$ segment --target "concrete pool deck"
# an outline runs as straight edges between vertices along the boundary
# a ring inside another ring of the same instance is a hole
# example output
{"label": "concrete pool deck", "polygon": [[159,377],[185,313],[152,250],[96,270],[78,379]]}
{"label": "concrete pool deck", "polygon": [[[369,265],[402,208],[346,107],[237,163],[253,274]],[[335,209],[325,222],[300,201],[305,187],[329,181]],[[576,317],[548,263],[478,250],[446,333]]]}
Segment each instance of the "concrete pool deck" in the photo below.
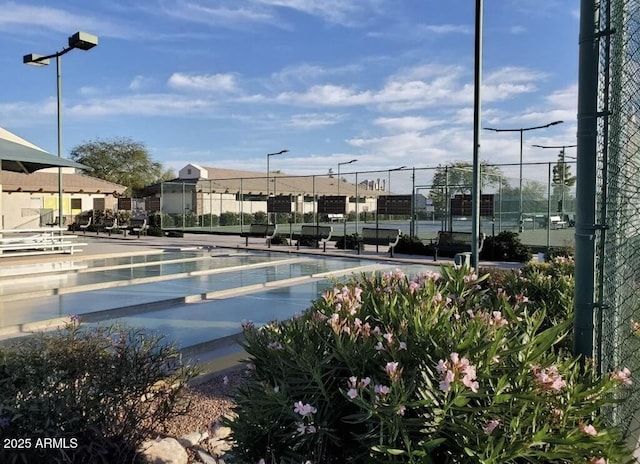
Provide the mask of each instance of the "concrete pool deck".
{"label": "concrete pool deck", "polygon": [[[87,243],[79,253],[69,254],[36,255],[13,257],[7,252],[0,259],[0,265],[4,267],[30,264],[80,260],[109,257],[141,255],[155,252],[160,253],[171,250],[180,250],[218,248],[242,250],[254,250],[303,255],[307,254],[330,257],[342,257],[391,261],[419,264],[436,265],[452,263],[452,258],[441,257],[435,263],[432,256],[410,255],[395,253],[392,259],[382,246],[377,252],[375,246],[366,245],[364,250],[359,256],[355,250],[336,249],[331,241],[325,250],[302,246],[298,251],[295,245],[273,245],[269,248],[264,239],[250,238],[249,245],[245,247],[245,239],[237,235],[197,234],[186,233],[183,238],[144,236],[140,237],[116,235],[96,235],[90,234],[78,234],[78,242]],[[518,263],[488,261],[480,260],[480,267],[518,268],[522,265]]]}

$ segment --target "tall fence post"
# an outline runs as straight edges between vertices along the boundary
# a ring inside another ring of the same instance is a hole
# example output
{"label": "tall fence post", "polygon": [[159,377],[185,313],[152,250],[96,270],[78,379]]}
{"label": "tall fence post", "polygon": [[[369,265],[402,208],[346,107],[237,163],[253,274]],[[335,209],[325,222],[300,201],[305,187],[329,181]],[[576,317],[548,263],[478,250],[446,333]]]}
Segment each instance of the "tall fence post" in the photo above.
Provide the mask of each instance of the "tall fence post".
{"label": "tall fence post", "polygon": [[577,139],[578,144],[577,155],[576,219],[575,230],[575,281],[574,354],[589,357],[593,357],[593,319],[595,276],[595,217],[597,130],[598,64],[598,41],[596,37],[596,0],[581,0],[579,44],[579,73]]}

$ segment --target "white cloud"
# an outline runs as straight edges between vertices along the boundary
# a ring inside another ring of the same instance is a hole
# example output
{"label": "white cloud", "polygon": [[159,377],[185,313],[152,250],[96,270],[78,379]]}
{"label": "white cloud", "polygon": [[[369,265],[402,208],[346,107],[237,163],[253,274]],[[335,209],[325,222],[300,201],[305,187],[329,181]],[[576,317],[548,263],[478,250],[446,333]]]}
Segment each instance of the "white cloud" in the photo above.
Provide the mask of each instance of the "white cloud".
{"label": "white cloud", "polygon": [[292,9],[306,14],[320,17],[326,21],[339,24],[346,26],[353,26],[358,25],[367,20],[372,16],[378,15],[382,11],[380,7],[384,2],[381,0],[253,0],[257,3],[273,7],[286,8]]}
{"label": "white cloud", "polygon": [[224,27],[232,29],[244,27],[246,24],[257,23],[273,23],[277,22],[275,17],[268,11],[263,8],[253,8],[249,6],[238,6],[236,1],[231,7],[222,6],[212,7],[190,1],[185,1],[179,0],[164,6],[162,11],[167,15],[176,18],[188,21]]}
{"label": "white cloud", "polygon": [[575,83],[563,89],[560,89],[553,92],[545,98],[549,105],[567,110],[574,111],[574,115],[577,110],[578,92],[578,85]]}
{"label": "white cloud", "polygon": [[62,9],[45,6],[24,5],[14,2],[6,2],[1,5],[2,13],[0,17],[0,30],[18,30],[22,33],[26,32],[21,26],[28,26],[29,33],[48,31],[53,31],[65,34],[64,41],[71,32],[79,30],[89,31],[100,36],[118,37],[122,38],[131,36],[130,31],[117,22],[102,18],[98,18],[72,13]]}
{"label": "white cloud", "polygon": [[173,88],[178,89],[198,90],[230,92],[236,92],[238,89],[235,76],[229,73],[225,74],[201,75],[178,73],[173,73],[168,80],[168,85]]}
{"label": "white cloud", "polygon": [[474,31],[473,27],[466,25],[447,24],[429,25],[422,24],[418,26],[418,29],[424,33],[429,34],[436,34],[440,35],[453,34],[466,34],[464,35],[472,34]]}
{"label": "white cloud", "polygon": [[129,89],[135,91],[141,90],[142,89],[146,87],[153,82],[153,79],[151,78],[140,75],[136,75],[130,83],[129,85]]}
{"label": "white cloud", "polygon": [[215,105],[212,101],[200,98],[192,99],[176,95],[164,94],[145,94],[143,95],[130,95],[107,99],[92,99],[82,103],[74,105],[65,110],[65,116],[96,117],[120,115],[163,116],[189,115],[207,112]]}
{"label": "white cloud", "polygon": [[280,83],[300,82],[305,83],[313,82],[327,76],[337,76],[356,73],[362,70],[362,66],[357,64],[350,64],[342,66],[327,67],[308,63],[301,63],[290,65],[271,75],[271,80]]}
{"label": "white cloud", "polygon": [[415,116],[407,116],[405,117],[399,117],[395,118],[385,117],[376,118],[373,123],[389,131],[402,132],[410,132],[421,131],[447,123],[443,120],[433,120],[428,118]]}
{"label": "white cloud", "polygon": [[546,73],[520,67],[507,66],[489,73],[483,77],[483,84],[496,85],[507,83],[532,82],[536,82],[548,78],[548,74]]}
{"label": "white cloud", "polygon": [[526,32],[527,30],[526,28],[520,25],[515,25],[517,26],[512,26],[510,29],[510,33],[516,35],[522,34]]}
{"label": "white cloud", "polygon": [[297,114],[292,116],[286,124],[291,127],[307,129],[330,126],[337,124],[344,118],[341,115],[333,113],[308,113],[306,114]]}
{"label": "white cloud", "polygon": [[[378,105],[382,110],[404,111],[434,107],[449,107],[473,103],[473,86],[469,76],[464,75],[462,68],[457,66],[424,65],[409,69],[390,77],[383,87],[376,89],[361,90],[346,86],[333,84],[315,85],[302,92],[282,92],[276,96],[276,101],[286,104],[309,106],[357,106]],[[488,102],[505,100],[520,94],[534,92],[537,88],[535,83],[547,75],[522,68],[506,67],[489,74],[483,82],[483,101]]]}

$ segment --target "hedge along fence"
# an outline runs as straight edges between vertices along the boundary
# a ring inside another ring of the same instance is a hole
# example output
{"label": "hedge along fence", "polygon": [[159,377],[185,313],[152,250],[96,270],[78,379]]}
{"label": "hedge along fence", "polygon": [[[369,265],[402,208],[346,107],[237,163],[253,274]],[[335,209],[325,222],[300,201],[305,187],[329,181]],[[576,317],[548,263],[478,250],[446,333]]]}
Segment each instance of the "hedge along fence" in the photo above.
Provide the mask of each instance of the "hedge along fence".
{"label": "hedge along fence", "polygon": [[[244,462],[286,463],[293,462],[478,463],[625,462],[629,455],[618,429],[604,427],[599,409],[625,397],[630,381],[630,372],[622,366],[599,380],[589,363],[584,366],[569,354],[571,327],[570,304],[573,287],[573,261],[560,257],[547,266],[526,266],[521,273],[504,273],[492,278],[470,274],[461,268],[443,267],[441,273],[427,273],[411,278],[399,272],[357,277],[346,283],[338,283],[299,317],[258,328],[245,323],[246,349],[249,355],[248,379],[238,392],[236,412],[239,416],[227,424],[233,429],[234,453]],[[563,296],[557,302],[550,294]]]}

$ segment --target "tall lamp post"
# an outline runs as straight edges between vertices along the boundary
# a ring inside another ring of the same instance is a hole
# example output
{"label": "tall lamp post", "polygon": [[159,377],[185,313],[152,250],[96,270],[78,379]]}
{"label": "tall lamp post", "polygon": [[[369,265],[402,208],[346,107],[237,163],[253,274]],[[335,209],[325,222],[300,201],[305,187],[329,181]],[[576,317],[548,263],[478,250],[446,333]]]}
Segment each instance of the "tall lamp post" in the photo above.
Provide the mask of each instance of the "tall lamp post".
{"label": "tall lamp post", "polygon": [[565,157],[577,159],[575,157],[569,156],[565,153],[566,148],[577,147],[577,144],[568,145],[546,146],[534,144],[533,147],[545,149],[560,149],[560,156],[562,168],[561,189],[561,205],[560,212],[564,221],[564,203],[565,179]]}
{"label": "tall lamp post", "polygon": [[[57,92],[57,145],[58,157],[62,157],[62,89],[61,66],[61,56],[74,49],[88,50],[94,47],[98,44],[98,37],[94,35],[83,32],[77,32],[68,38],[68,46],[57,52],[47,55],[28,54],[23,56],[23,63],[38,66],[44,66],[48,65],[51,58],[56,58]],[[62,168],[58,168],[58,207],[58,227],[64,226],[63,202]]]}
{"label": "tall lamp post", "polygon": [[554,121],[545,125],[521,128],[508,129],[485,127],[482,129],[497,132],[520,132],[519,175],[519,231],[522,232],[524,223],[523,216],[523,192],[522,188],[523,178],[523,132],[546,128],[563,123],[564,121],[560,120],[558,121]]}
{"label": "tall lamp post", "polygon": [[266,194],[267,204],[266,208],[267,210],[267,222],[269,223],[270,221],[268,207],[268,200],[270,196],[270,157],[278,155],[281,155],[288,152],[290,150],[286,149],[281,150],[281,151],[273,153],[268,153],[267,156],[267,195]]}
{"label": "tall lamp post", "polygon": [[389,169],[388,172],[388,179],[387,190],[387,194],[391,194],[391,188],[390,190],[391,180],[391,172],[394,171],[399,171],[404,169],[408,166],[403,165],[403,166],[397,168]]}
{"label": "tall lamp post", "polygon": [[281,151],[273,153],[268,153],[267,156],[267,170],[266,175],[267,173],[267,199],[270,195],[270,176],[269,178],[270,172],[270,157],[283,154],[288,152],[290,150],[286,149],[281,150]]}
{"label": "tall lamp post", "polygon": [[340,168],[342,165],[346,165],[354,163],[358,161],[357,159],[353,159],[351,160],[346,162],[338,163],[338,172],[337,170],[338,184],[337,195],[340,195],[340,185],[341,181],[340,174]]}
{"label": "tall lamp post", "polygon": [[[341,185],[340,168],[341,166],[351,164],[357,162],[357,159],[353,159],[346,162],[338,163],[338,172],[337,170],[338,184],[337,195],[340,196],[340,183]],[[348,212],[348,207],[347,207],[345,212],[343,224],[344,224],[344,228],[343,232],[344,236],[343,241],[343,246],[346,251],[347,220]],[[348,201],[347,204],[348,205]]]}

